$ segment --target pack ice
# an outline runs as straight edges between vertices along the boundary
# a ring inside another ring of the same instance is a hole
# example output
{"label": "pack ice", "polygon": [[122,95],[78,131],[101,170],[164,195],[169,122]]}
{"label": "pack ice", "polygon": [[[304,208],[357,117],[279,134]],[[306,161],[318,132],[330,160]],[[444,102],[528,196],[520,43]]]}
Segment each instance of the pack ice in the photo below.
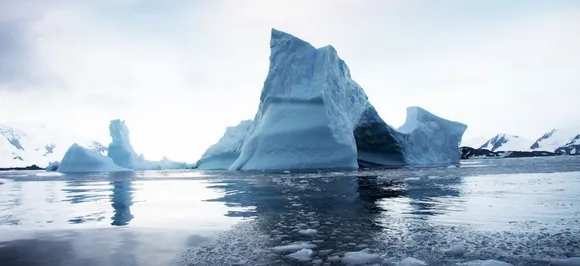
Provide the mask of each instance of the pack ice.
{"label": "pack ice", "polygon": [[196,165],[201,169],[260,170],[300,169],[357,168],[361,166],[398,166],[412,164],[428,164],[459,163],[460,157],[458,145],[467,126],[440,118],[419,107],[407,108],[407,121],[402,127],[396,130],[384,122],[370,103],[362,88],[351,77],[350,70],[331,45],[317,49],[303,40],[272,28],[270,46],[271,50],[269,72],[262,89],[258,111],[252,121],[244,121],[238,126],[228,128],[224,136],[207,150]]}

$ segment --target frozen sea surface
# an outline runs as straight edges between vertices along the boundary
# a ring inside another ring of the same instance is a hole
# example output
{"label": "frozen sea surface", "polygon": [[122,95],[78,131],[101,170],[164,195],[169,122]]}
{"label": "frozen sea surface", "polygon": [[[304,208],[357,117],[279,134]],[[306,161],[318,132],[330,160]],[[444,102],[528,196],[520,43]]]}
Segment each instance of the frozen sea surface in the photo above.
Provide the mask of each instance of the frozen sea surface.
{"label": "frozen sea surface", "polygon": [[479,265],[489,259],[517,265],[563,265],[561,260],[580,256],[580,156],[570,157],[482,160],[466,161],[459,167],[434,167],[338,172],[294,172],[282,171],[278,173],[209,171],[150,171],[104,175],[66,175],[42,172],[0,172],[0,265],[262,265],[394,265],[401,261],[415,263],[422,261],[430,265]]}

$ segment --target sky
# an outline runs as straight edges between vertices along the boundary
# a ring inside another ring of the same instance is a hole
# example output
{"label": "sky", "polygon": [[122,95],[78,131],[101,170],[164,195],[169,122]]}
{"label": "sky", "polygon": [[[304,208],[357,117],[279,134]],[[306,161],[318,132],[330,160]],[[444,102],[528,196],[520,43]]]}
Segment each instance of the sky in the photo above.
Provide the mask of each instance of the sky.
{"label": "sky", "polygon": [[353,79],[362,86],[383,119],[396,128],[404,123],[407,106],[420,106],[444,118],[462,122],[469,126],[464,139],[506,133],[534,139],[553,128],[580,126],[580,1],[547,0],[425,1],[416,0],[394,1],[301,0],[207,1],[186,0],[164,1],[140,0],[0,0],[0,123],[42,123],[55,125],[108,143],[108,120],[119,118],[127,122],[135,150],[151,160],[165,156],[175,160],[193,162],[231,126],[254,116],[268,68],[270,29],[274,28],[290,33],[319,47],[331,44],[350,68]]}

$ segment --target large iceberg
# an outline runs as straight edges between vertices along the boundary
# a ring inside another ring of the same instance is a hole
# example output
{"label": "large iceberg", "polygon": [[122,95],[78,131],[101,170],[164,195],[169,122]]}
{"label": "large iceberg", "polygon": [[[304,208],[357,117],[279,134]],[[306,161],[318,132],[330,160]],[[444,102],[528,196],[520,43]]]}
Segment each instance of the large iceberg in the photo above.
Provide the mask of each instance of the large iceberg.
{"label": "large iceberg", "polygon": [[349,69],[331,45],[317,49],[308,43],[287,33],[272,29],[270,63],[269,72],[262,91],[258,111],[253,120],[229,129],[219,142],[208,149],[197,164],[200,169],[254,170],[356,168],[360,166],[397,166],[411,164],[457,163],[460,158],[458,144],[467,126],[442,119],[418,107],[408,108],[407,122],[399,130],[395,130],[384,122],[370,103],[362,88],[351,78]]}
{"label": "large iceberg", "polygon": [[57,171],[64,173],[91,172],[108,172],[129,171],[131,170],[116,165],[111,158],[105,156],[96,151],[90,150],[75,143],[68,149],[58,167]]}
{"label": "large iceberg", "polygon": [[129,131],[124,121],[117,119],[115,120],[111,120],[109,128],[112,141],[109,145],[108,150],[107,156],[111,158],[115,164],[125,168],[134,169],[142,164],[143,158],[134,151],[130,142]]}

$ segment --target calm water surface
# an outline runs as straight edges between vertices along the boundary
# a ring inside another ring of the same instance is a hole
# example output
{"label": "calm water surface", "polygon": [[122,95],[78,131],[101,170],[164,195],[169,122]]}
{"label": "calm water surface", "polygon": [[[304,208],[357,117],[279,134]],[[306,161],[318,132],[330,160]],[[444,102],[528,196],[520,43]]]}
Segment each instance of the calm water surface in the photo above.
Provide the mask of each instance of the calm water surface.
{"label": "calm water surface", "polygon": [[[0,265],[310,265],[321,262],[327,265],[341,265],[340,259],[348,252],[364,250],[368,253],[381,255],[379,262],[413,257],[435,265],[453,265],[471,260],[488,259],[502,260],[517,265],[547,265],[554,259],[580,256],[580,156],[572,157],[485,160],[463,162],[460,167],[413,168],[341,172],[294,173],[243,173],[219,171],[150,171],[120,174],[64,175],[42,172],[0,172],[0,243]],[[295,243],[308,244],[313,252],[310,260],[301,261],[285,256],[296,250],[282,251],[272,248]],[[464,246],[465,253],[451,257],[443,251],[455,245]]]}

